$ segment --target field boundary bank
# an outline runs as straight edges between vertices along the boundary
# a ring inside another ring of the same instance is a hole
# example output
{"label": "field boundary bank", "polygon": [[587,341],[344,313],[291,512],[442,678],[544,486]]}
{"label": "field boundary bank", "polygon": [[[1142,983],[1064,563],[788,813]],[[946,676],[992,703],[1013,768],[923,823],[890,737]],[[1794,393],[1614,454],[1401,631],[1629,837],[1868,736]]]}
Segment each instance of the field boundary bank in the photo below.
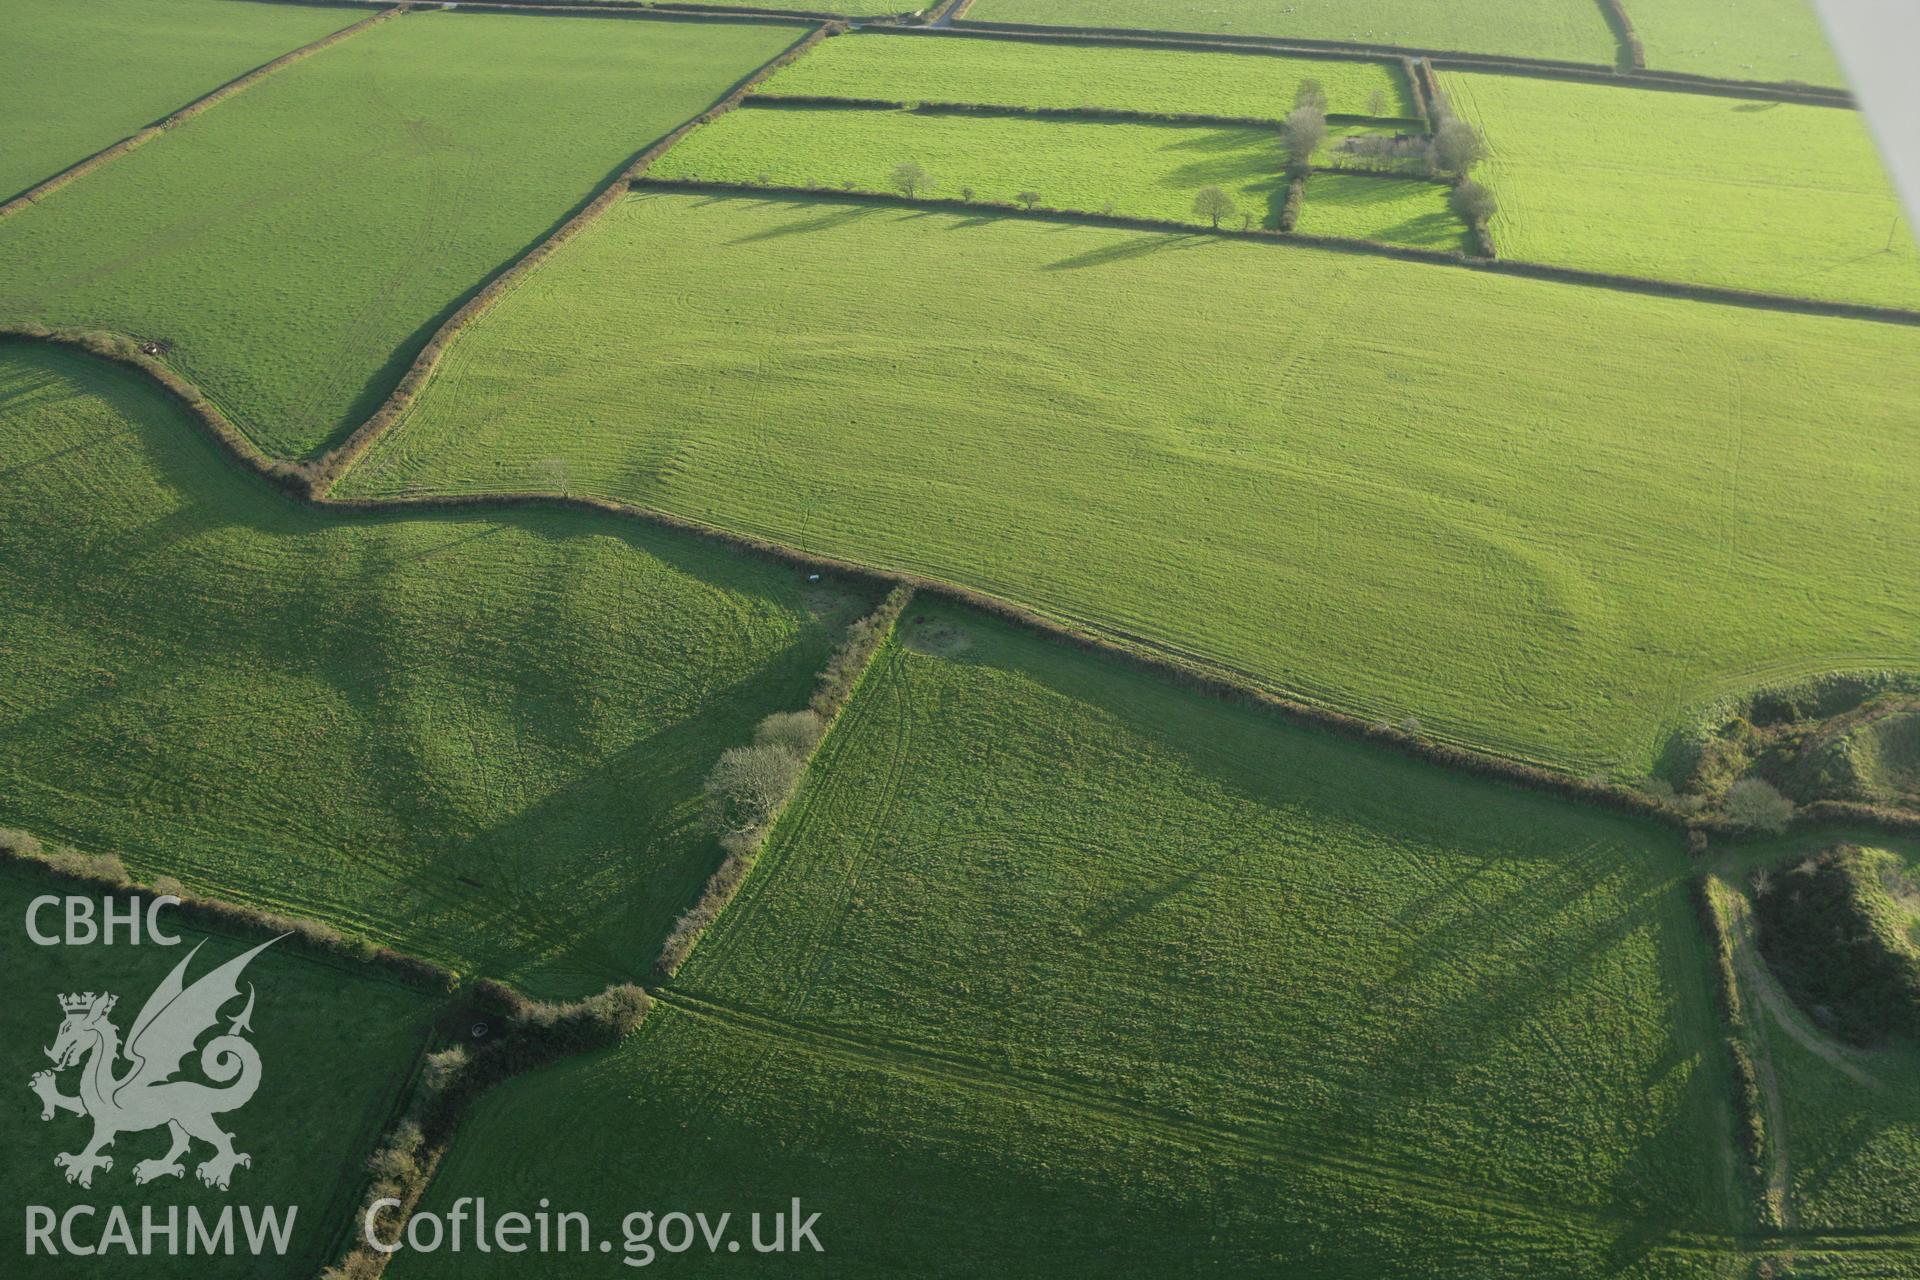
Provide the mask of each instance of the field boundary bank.
{"label": "field boundary bank", "polygon": [[897,27],[901,34],[983,36],[1029,40],[1098,42],[1153,47],[1258,50],[1288,56],[1378,60],[1407,58],[1430,61],[1437,66],[1548,78],[1573,79],[1619,86],[1689,92],[1718,96],[1787,101],[1854,109],[1857,105],[1849,91],[1791,82],[1733,80],[1657,69],[1627,70],[1600,64],[1452,50],[1280,37],[1245,36],[1123,28],[1045,26],[1036,24],[991,23],[955,18],[947,28]]}
{"label": "field boundary bank", "polygon": [[758,84],[787,66],[841,28],[830,23],[816,27],[741,80],[711,107],[681,124],[640,152],[579,210],[544,239],[495,273],[433,333],[378,409],[337,444],[301,462],[286,464],[290,478],[297,478],[314,498],[324,498],[341,476],[408,407],[438,363],[448,344],[513,286],[625,196],[633,180],[658,158],[693,130],[737,108]]}
{"label": "field boundary bank", "polygon": [[[1237,239],[1383,257],[1612,290],[1749,308],[1916,326],[1920,326],[1920,311],[1861,303],[1830,301],[1609,273],[1508,258],[1491,258],[1355,238],[1320,236],[1268,228],[1209,228],[1196,223],[1039,206],[1027,208],[1007,202],[922,195],[910,199],[888,193],[778,184],[750,185],[699,179],[659,178],[641,173],[628,179],[636,191],[699,191],[749,198],[779,197],[877,204],[941,211],[991,213],[1004,216],[1140,230]],[[1330,168],[1314,171],[1358,175],[1361,170]],[[1384,174],[1367,176],[1407,177],[1411,175]]]}
{"label": "field boundary bank", "polygon": [[[1027,106],[1002,103],[974,103],[933,100],[896,100],[819,94],[751,93],[740,106],[758,110],[905,112],[912,114],[1081,120],[1091,123],[1127,123],[1175,125],[1193,127],[1281,129],[1284,121],[1273,117],[1237,117],[1190,113],[1175,113],[1089,106],[1067,107]],[[1347,113],[1328,113],[1328,123],[1426,128],[1426,121],[1421,117],[1371,116]]]}
{"label": "field boundary bank", "polygon": [[[193,387],[121,335],[0,325],[0,339],[65,345],[129,367],[174,395],[231,458],[280,486],[291,497],[321,510],[378,514],[459,514],[485,510],[540,509],[601,513],[712,541],[749,555],[800,570],[829,574],[887,592],[899,587],[979,611],[1217,700],[1266,711],[1291,722],[1388,749],[1436,766],[1648,820],[1673,829],[1737,840],[1748,833],[1718,815],[1690,816],[1634,788],[1596,777],[1582,778],[1518,754],[1505,754],[1375,720],[1269,686],[1259,677],[1152,640],[1098,624],[1051,615],[958,583],[837,558],[632,503],[586,496],[524,491],[343,499],[313,490],[304,467],[266,458]],[[1791,823],[1794,832],[1867,825],[1899,832],[1920,828],[1920,816],[1883,812],[1872,806],[1822,802],[1802,807]]]}
{"label": "field boundary bank", "polygon": [[73,182],[192,119],[288,65],[305,59],[370,28],[407,12],[406,3],[394,4],[381,0],[376,13],[253,68],[180,107],[166,117],[86,157],[0,204],[2,219],[44,199]]}
{"label": "field boundary bank", "polygon": [[1785,1178],[1786,1154],[1780,1147],[1783,1132],[1770,1064],[1764,1061],[1764,1047],[1756,1054],[1756,1029],[1750,1024],[1739,980],[1741,952],[1717,896],[1715,878],[1709,871],[1687,876],[1687,890],[1696,919],[1709,951],[1715,1008],[1723,1052],[1729,1065],[1727,1099],[1734,1118],[1733,1136],[1740,1159],[1736,1172],[1748,1218],[1761,1230],[1778,1230],[1789,1224],[1784,1197],[1775,1198],[1775,1186]]}
{"label": "field boundary bank", "polygon": [[865,681],[876,657],[896,632],[898,621],[915,595],[912,585],[895,585],[869,614],[849,625],[844,636],[816,677],[816,691],[806,708],[819,720],[818,735],[800,760],[789,790],[764,824],[738,847],[730,847],[720,867],[711,874],[695,904],[679,917],[653,964],[654,977],[672,979],[751,875],[767,843],[796,797],[847,707]]}
{"label": "field boundary bank", "polygon": [[1598,0],[1611,30],[1620,46],[1619,57],[1626,70],[1643,70],[1647,67],[1644,48],[1631,19],[1620,0]]}

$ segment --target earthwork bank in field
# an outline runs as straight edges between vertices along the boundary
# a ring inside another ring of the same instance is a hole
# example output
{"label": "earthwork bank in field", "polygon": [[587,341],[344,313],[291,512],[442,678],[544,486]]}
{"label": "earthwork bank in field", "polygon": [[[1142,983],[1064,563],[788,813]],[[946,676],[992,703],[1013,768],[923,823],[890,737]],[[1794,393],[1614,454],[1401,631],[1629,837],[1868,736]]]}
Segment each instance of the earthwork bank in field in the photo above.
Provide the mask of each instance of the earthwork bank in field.
{"label": "earthwork bank in field", "polygon": [[672,923],[721,856],[701,822],[700,778],[723,749],[749,739],[759,717],[803,705],[840,624],[867,603],[697,541],[588,515],[518,511],[415,518],[318,512],[295,504],[229,463],[169,399],[125,371],[45,346],[0,345],[0,472],[0,591],[11,603],[0,655],[0,821],[93,849],[120,851],[137,871],[178,875],[192,890],[329,921],[364,937],[551,996],[575,996],[645,972]]}
{"label": "earthwork bank in field", "polygon": [[420,12],[389,21],[289,67],[0,225],[0,319],[111,329],[170,344],[167,358],[269,452],[303,454],[352,428],[371,412],[443,317],[492,273],[546,235],[651,141],[706,107],[799,36],[794,27]]}
{"label": "earthwork bank in field", "polygon": [[1289,246],[857,204],[642,194],[617,206],[463,333],[411,412],[344,481],[349,495],[545,490],[558,457],[573,491],[627,500],[817,551],[960,582],[1115,637],[1216,660],[1256,681],[1451,739],[1583,770],[1646,771],[1667,732],[1708,701],[1813,671],[1920,663],[1920,528],[1884,515],[1904,508],[1920,469],[1908,408],[1920,394],[1920,332],[1906,327],[1701,304]]}

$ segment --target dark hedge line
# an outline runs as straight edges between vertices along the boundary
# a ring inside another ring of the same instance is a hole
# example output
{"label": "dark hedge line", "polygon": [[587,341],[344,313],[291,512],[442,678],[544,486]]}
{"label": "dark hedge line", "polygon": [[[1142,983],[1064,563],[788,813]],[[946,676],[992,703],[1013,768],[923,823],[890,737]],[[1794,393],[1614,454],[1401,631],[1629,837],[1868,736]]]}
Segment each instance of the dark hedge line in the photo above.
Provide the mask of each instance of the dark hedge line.
{"label": "dark hedge line", "polygon": [[1437,56],[1434,61],[1449,68],[1508,75],[1669,91],[1749,100],[1776,101],[1854,109],[1856,104],[1847,92],[1789,83],[1726,80],[1655,70],[1621,70],[1579,65],[1537,64],[1485,55]]}
{"label": "dark hedge line", "polygon": [[54,329],[38,324],[0,324],[0,340],[39,342],[68,346],[132,367],[151,381],[173,394],[231,458],[264,476],[283,489],[303,497],[310,491],[309,465],[272,458],[265,454],[192,384],[157,359],[141,352],[137,338],[91,330]]}
{"label": "dark hedge line", "polygon": [[[920,100],[916,101],[834,97],[829,95],[754,94],[743,101],[742,106],[758,109],[829,110],[901,110],[933,115],[960,115],[994,117],[1018,117],[1230,127],[1278,128],[1281,122],[1277,118],[1225,117],[1200,114],[1143,111],[1100,107],[1050,107]],[[1377,123],[1370,117],[1352,117],[1370,123]]]}
{"label": "dark hedge line", "polygon": [[626,168],[550,236],[490,279],[431,336],[387,399],[341,443],[304,466],[308,497],[325,498],[341,476],[405,412],[430,376],[449,343],[507,289],[588,226],[629,191],[631,181],[693,129],[735,108],[757,85],[797,59],[840,28],[831,24],[816,28],[739,83],[712,108],[679,127],[638,154]]}
{"label": "dark hedge line", "polygon": [[1468,265],[1474,269],[1582,285],[1614,288],[1633,292],[1746,307],[1867,320],[1908,325],[1920,325],[1920,311],[1858,303],[1828,301],[1601,272],[1512,259],[1490,261],[1469,260]]}
{"label": "dark hedge line", "polygon": [[644,177],[635,180],[635,186],[664,190],[693,190],[747,196],[781,196],[806,199],[828,199],[844,203],[878,203],[915,208],[934,208],[997,214],[1039,220],[1198,235],[1206,235],[1305,245],[1342,252],[1363,253],[1407,260],[1458,265],[1467,261],[1465,254],[1366,240],[1285,232],[1270,228],[1210,228],[1194,223],[1132,215],[1100,213],[1038,205],[1031,208],[1004,201],[921,195],[910,200],[887,193],[785,184],[747,185],[698,179]]}
{"label": "dark hedge line", "polygon": [[1759,946],[1769,965],[1799,1005],[1821,1025],[1856,1046],[1875,1047],[1891,1036],[1920,1036],[1920,955],[1893,934],[1893,923],[1880,919],[1873,900],[1885,894],[1859,846],[1840,844],[1790,867],[1775,869],[1756,879],[1754,901]]}
{"label": "dark hedge line", "polygon": [[47,848],[25,833],[0,829],[0,862],[39,878],[133,902],[146,902],[169,893],[182,900],[172,909],[182,921],[198,928],[261,940],[287,935],[283,946],[319,958],[377,969],[384,977],[421,990],[447,994],[458,986],[456,972],[427,960],[346,936],[330,925],[303,917],[290,917],[225,900],[195,895],[161,877],[149,885],[134,881],[118,857]]}
{"label": "dark hedge line", "polygon": [[1416,113],[1430,132],[1433,123],[1429,97],[1425,90],[1419,67],[1411,56],[1398,59],[1416,109]]}
{"label": "dark hedge line", "polygon": [[814,26],[819,23],[846,21],[845,15],[824,11],[718,6],[674,2],[650,4],[635,0],[593,0],[592,4],[573,0],[409,0],[413,8],[451,11],[508,12],[556,16],[652,19],[733,24]]}
{"label": "dark hedge line", "polygon": [[1616,38],[1621,42],[1624,59],[1630,69],[1643,69],[1646,65],[1645,52],[1630,17],[1619,0],[1600,0]]}
{"label": "dark hedge line", "polygon": [[728,849],[726,856],[708,880],[695,904],[677,920],[653,965],[656,976],[672,978],[744,882],[779,815],[882,645],[892,635],[898,620],[914,594],[912,586],[895,585],[871,614],[852,623],[819,675],[808,707],[817,731],[797,767],[783,799],[764,824]]}
{"label": "dark hedge line", "polygon": [[1289,181],[1287,191],[1280,218],[1280,231],[1291,233],[1294,230],[1304,203],[1305,191],[1309,173],[1304,171],[1298,171],[1293,174]]}
{"label": "dark hedge line", "polygon": [[404,12],[404,7],[383,7],[382,11],[276,58],[220,86],[155,123],[103,149],[0,204],[0,219],[40,200],[116,158],[148,142],[291,63],[296,62]]}
{"label": "dark hedge line", "polygon": [[612,1047],[639,1026],[650,1009],[650,996],[635,984],[616,984],[591,997],[565,1004],[534,1002],[500,983],[483,979],[472,988],[475,1009],[491,1014],[498,1025],[486,1039],[473,1046],[457,1044],[428,1056],[404,1109],[367,1162],[370,1184],[354,1211],[347,1238],[352,1242],[337,1265],[322,1272],[322,1280],[373,1280],[383,1274],[390,1256],[367,1245],[363,1226],[375,1201],[392,1198],[400,1204],[381,1213],[377,1227],[388,1241],[403,1229],[430,1184],[465,1115],[488,1090],[511,1078],[587,1052]]}
{"label": "dark hedge line", "polygon": [[1326,47],[1310,44],[1295,46],[1283,42],[1253,38],[1196,34],[1131,32],[1121,29],[1025,26],[1013,24],[962,22],[961,17],[971,0],[957,8],[952,26],[936,29],[918,25],[879,29],[894,34],[913,34],[972,39],[1110,47],[1179,48],[1248,55],[1329,61],[1372,61],[1388,63],[1399,61],[1399,51],[1351,47]]}
{"label": "dark hedge line", "polygon": [[1766,1102],[1749,1042],[1750,1029],[1740,992],[1731,939],[1719,910],[1713,901],[1706,876],[1688,878],[1689,895],[1699,926],[1713,956],[1715,1004],[1722,1022],[1723,1041],[1731,1063],[1731,1103],[1735,1119],[1735,1136],[1744,1158],[1742,1171],[1756,1221],[1768,1226],[1779,1226],[1777,1211],[1768,1198]]}
{"label": "dark hedge line", "polygon": [[[1001,34],[1015,39],[1030,34],[1083,38],[1091,36],[1166,45],[1217,45],[1261,48],[1290,55],[1357,56],[1378,59],[1405,56],[1440,58],[1448,61],[1486,57],[1470,51],[1285,36],[1247,36],[1194,32],[1094,26],[1080,28],[1045,24],[977,22],[956,18],[953,26],[972,32]],[[1523,67],[1560,68],[1611,73],[1613,69],[1599,64],[1564,60],[1500,58],[1505,64]]]}

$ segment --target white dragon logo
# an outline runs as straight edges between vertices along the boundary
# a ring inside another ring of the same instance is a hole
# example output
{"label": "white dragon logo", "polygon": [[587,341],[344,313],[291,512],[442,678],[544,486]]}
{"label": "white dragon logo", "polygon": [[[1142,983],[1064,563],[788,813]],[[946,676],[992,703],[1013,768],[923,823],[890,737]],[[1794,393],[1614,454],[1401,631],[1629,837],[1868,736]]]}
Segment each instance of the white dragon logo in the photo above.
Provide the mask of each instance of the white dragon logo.
{"label": "white dragon logo", "polygon": [[[220,1008],[239,995],[238,978],[248,963],[278,937],[251,949],[186,986],[183,977],[200,945],[196,945],[150,996],[133,1023],[123,1051],[110,1016],[118,997],[90,992],[59,997],[64,1018],[53,1046],[45,1051],[55,1067],[36,1073],[28,1083],[43,1103],[43,1121],[62,1111],[93,1118],[95,1133],[82,1151],[54,1156],[69,1182],[90,1188],[95,1170],[111,1170],[113,1162],[104,1152],[121,1132],[135,1132],[166,1125],[172,1145],[164,1156],[140,1161],[134,1168],[134,1181],[141,1185],[163,1176],[183,1177],[181,1158],[195,1138],[213,1146],[216,1153],[195,1169],[203,1184],[227,1190],[235,1167],[252,1165],[248,1154],[237,1152],[213,1116],[242,1107],[255,1094],[260,1078],[260,1056],[241,1033],[249,1032],[255,994],[249,983],[246,1007],[230,1020],[228,1031],[209,1040],[199,1053],[200,1071],[220,1089],[196,1081],[172,1079],[203,1033],[218,1024]],[[78,1095],[60,1094],[55,1074],[82,1062]],[[114,1074],[121,1052],[132,1065],[123,1075]]]}

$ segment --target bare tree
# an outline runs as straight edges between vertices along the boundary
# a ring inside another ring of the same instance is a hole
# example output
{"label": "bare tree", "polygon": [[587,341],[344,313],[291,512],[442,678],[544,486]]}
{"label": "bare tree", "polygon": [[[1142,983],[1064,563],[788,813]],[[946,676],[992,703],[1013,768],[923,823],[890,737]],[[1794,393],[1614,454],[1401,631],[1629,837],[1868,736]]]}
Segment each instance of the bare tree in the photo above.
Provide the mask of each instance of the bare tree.
{"label": "bare tree", "polygon": [[910,200],[933,185],[929,175],[917,162],[907,161],[895,165],[891,173],[891,184]]}
{"label": "bare tree", "polygon": [[1377,87],[1370,95],[1367,105],[1369,115],[1376,117],[1385,117],[1388,113],[1388,101],[1386,93]]}
{"label": "bare tree", "polygon": [[1218,229],[1222,218],[1231,217],[1237,211],[1234,202],[1223,189],[1216,185],[1209,185],[1198,192],[1194,200],[1193,211],[1197,216],[1210,219],[1213,228]]}
{"label": "bare tree", "polygon": [[1307,104],[1295,108],[1284,121],[1282,131],[1290,165],[1296,171],[1310,168],[1314,156],[1324,142],[1327,135],[1327,123],[1324,105]]}

